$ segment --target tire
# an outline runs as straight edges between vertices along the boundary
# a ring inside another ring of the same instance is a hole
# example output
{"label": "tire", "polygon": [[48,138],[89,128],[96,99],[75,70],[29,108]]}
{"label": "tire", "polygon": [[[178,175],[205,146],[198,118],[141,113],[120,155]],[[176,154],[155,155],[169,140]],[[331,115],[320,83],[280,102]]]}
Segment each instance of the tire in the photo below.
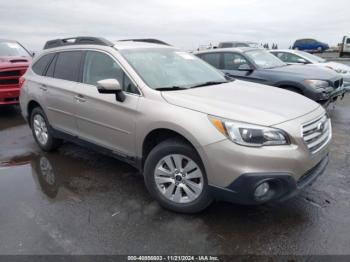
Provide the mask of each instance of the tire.
{"label": "tire", "polygon": [[320,45],[317,49],[318,52],[321,53],[323,52],[323,49]]}
{"label": "tire", "polygon": [[34,108],[31,114],[30,122],[33,136],[36,142],[42,150],[47,152],[52,151],[56,149],[62,144],[62,140],[56,138],[52,135],[52,131],[46,116],[44,112],[40,107],[35,107],[37,108]]}
{"label": "tire", "polygon": [[145,162],[144,173],[145,184],[151,196],[155,199],[165,208],[176,212],[185,213],[196,213],[202,211],[211,204],[212,198],[209,193],[207,178],[203,164],[196,150],[190,145],[180,140],[169,139],[155,146],[148,156]]}

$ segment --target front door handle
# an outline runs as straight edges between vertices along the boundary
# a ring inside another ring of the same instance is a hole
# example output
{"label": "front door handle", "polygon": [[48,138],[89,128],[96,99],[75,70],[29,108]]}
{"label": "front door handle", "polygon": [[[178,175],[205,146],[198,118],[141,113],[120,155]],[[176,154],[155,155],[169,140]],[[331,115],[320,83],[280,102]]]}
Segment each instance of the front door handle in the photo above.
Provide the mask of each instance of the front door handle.
{"label": "front door handle", "polygon": [[79,94],[75,96],[76,101],[81,102],[86,102],[87,101],[84,97],[83,95]]}
{"label": "front door handle", "polygon": [[39,88],[44,91],[48,91],[46,90],[48,89],[46,85],[42,84],[41,84]]}

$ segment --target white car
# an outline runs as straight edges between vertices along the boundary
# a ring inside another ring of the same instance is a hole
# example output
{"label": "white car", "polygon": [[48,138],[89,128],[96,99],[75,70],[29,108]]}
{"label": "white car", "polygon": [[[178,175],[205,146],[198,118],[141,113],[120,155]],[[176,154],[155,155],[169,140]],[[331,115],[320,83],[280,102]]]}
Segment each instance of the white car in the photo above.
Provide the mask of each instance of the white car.
{"label": "white car", "polygon": [[343,78],[344,82],[344,87],[350,92],[350,66],[341,63],[333,62],[328,61],[322,58],[312,54],[305,52],[297,50],[287,50],[270,50],[270,52],[284,62],[288,64],[306,64],[314,66],[326,67],[331,69],[335,71],[340,74]]}

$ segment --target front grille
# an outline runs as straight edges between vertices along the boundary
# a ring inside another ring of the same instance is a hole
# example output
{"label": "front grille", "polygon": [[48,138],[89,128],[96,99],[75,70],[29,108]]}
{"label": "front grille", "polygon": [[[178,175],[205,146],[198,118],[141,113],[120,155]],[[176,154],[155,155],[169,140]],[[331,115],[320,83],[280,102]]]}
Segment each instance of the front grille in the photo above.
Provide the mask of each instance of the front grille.
{"label": "front grille", "polygon": [[0,79],[0,85],[12,85],[17,84],[19,83],[19,79],[17,78],[15,79]]}
{"label": "front grille", "polygon": [[313,154],[317,152],[323,148],[328,142],[330,140],[332,131],[331,128],[331,124],[330,119],[326,116],[328,115],[324,115],[314,120],[304,124],[302,127],[302,136],[305,143],[310,152]]}
{"label": "front grille", "polygon": [[342,86],[343,84],[343,79],[342,78],[340,79],[335,81],[333,85],[335,89],[336,89]]}
{"label": "front grille", "polygon": [[6,71],[0,72],[0,77],[8,77],[15,76],[19,76],[21,75],[21,71],[19,70],[14,70],[10,71]]}
{"label": "front grille", "polygon": [[22,68],[18,69],[5,71],[1,71],[0,74],[0,86],[3,85],[18,85],[19,83],[19,78],[25,73],[26,69],[23,69]]}

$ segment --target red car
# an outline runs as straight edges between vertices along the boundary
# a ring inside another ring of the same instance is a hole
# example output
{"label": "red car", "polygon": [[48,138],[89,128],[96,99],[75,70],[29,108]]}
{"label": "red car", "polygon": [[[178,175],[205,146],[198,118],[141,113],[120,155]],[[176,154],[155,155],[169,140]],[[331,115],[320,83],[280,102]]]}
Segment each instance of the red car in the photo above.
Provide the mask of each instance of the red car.
{"label": "red car", "polygon": [[24,74],[32,60],[31,54],[20,44],[18,42],[9,40],[0,40],[0,105],[17,104],[19,103],[20,81],[20,77]]}

